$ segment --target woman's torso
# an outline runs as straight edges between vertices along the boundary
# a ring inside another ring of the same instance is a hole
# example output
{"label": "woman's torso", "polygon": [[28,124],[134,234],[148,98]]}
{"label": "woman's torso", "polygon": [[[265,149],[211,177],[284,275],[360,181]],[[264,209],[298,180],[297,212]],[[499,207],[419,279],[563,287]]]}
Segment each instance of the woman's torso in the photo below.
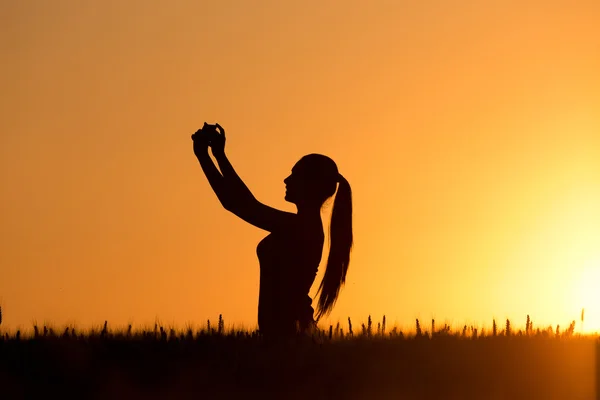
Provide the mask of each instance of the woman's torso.
{"label": "woman's torso", "polygon": [[260,330],[264,332],[273,331],[284,331],[289,332],[296,329],[297,322],[303,330],[313,321],[312,301],[308,294],[315,278],[321,258],[324,239],[322,224],[310,224],[299,225],[297,229],[284,232],[274,232],[265,237],[257,246],[257,253],[260,264],[260,278],[258,322]]}

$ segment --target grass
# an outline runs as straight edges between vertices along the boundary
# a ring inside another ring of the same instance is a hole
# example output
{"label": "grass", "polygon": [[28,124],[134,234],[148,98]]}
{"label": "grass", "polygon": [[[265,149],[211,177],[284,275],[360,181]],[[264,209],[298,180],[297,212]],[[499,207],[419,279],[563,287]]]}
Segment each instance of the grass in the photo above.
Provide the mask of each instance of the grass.
{"label": "grass", "polygon": [[564,332],[557,328],[534,329],[529,318],[524,329],[516,330],[510,321],[494,322],[490,332],[466,325],[461,330],[452,330],[448,325],[424,324],[417,320],[414,330],[387,329],[385,318],[375,324],[370,317],[357,331],[349,318],[347,325],[338,324],[316,331],[312,335],[284,342],[268,343],[255,332],[225,328],[222,317],[215,325],[209,322],[200,329],[177,330],[157,325],[136,331],[130,326],[113,332],[108,323],[84,333],[67,326],[61,330],[35,326],[32,334],[4,333],[0,341],[0,392],[8,398],[27,398],[39,395],[58,394],[62,396],[82,398],[287,398],[326,399],[330,398],[451,399],[477,398],[498,399],[594,399],[596,377],[595,356],[600,350],[598,336],[574,334],[574,323]]}

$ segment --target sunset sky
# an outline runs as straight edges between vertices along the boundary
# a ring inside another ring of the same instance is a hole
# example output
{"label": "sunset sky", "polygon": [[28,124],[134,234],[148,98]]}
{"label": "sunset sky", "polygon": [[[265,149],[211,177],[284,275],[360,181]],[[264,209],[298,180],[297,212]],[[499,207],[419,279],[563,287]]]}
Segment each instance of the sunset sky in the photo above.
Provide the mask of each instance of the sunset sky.
{"label": "sunset sky", "polygon": [[[114,326],[153,324],[155,320],[183,327],[223,316],[227,325],[256,326],[259,277],[256,244],[267,234],[224,210],[209,186],[192,151],[191,134],[206,122],[219,122],[227,130],[227,154],[259,201],[293,212],[294,206],[284,201],[284,180],[299,157],[312,152],[331,156],[353,188],[355,244],[346,285],[328,321],[379,319],[385,314],[390,324],[412,329],[415,317],[459,327],[466,323],[490,326],[494,317],[523,327],[528,313],[536,328],[579,321],[582,307],[586,309],[584,330],[600,330],[600,147],[600,1],[294,1],[0,0],[0,298],[5,328],[30,328],[33,322],[89,326],[107,321]],[[325,265],[310,293],[315,294]]]}

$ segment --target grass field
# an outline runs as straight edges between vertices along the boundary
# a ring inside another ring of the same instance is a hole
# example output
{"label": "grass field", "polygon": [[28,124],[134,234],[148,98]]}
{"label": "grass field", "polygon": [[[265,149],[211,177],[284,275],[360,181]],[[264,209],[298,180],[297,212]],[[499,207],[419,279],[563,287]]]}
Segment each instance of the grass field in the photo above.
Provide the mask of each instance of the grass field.
{"label": "grass field", "polygon": [[59,331],[41,327],[26,335],[16,332],[3,334],[0,340],[0,398],[15,399],[57,395],[61,398],[134,399],[206,398],[217,399],[506,399],[595,399],[597,379],[596,359],[600,351],[599,336],[574,334],[572,327],[564,332],[554,329],[534,330],[528,321],[524,330],[513,329],[508,321],[484,334],[469,326],[454,332],[447,326],[436,328],[434,320],[425,330],[419,322],[411,332],[385,329],[385,323],[372,324],[370,319],[358,329],[347,324],[317,331],[311,336],[275,343],[267,342],[255,332],[226,330],[221,319],[215,326],[179,331],[165,329],[157,324],[150,329],[112,331],[106,322],[100,329],[81,332],[69,327]]}

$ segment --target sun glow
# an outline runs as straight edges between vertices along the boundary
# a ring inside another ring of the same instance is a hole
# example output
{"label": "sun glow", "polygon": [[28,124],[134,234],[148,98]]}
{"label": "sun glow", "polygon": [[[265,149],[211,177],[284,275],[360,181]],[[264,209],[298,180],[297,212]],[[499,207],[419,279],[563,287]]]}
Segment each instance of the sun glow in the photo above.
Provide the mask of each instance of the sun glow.
{"label": "sun glow", "polygon": [[600,282],[600,257],[585,263],[581,270],[575,276],[573,288],[574,307],[579,307],[583,310],[578,323],[580,328],[586,333],[596,332],[600,332],[600,290],[597,289]]}

